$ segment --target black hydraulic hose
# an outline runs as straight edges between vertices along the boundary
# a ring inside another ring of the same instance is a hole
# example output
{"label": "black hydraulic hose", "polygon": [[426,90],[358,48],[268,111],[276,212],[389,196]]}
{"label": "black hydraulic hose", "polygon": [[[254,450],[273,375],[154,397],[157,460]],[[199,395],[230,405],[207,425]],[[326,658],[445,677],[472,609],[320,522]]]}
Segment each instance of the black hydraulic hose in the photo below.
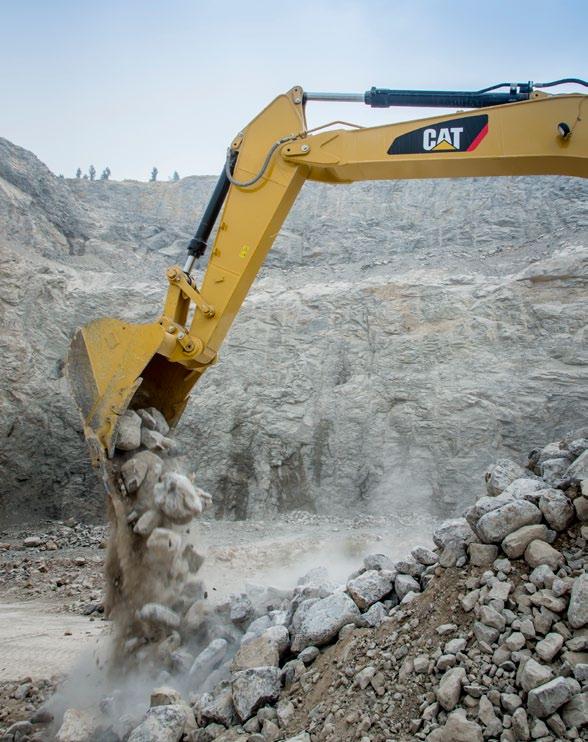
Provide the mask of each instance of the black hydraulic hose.
{"label": "black hydraulic hose", "polygon": [[583,86],[588,88],[588,81],[582,79],[576,78],[563,78],[561,79],[544,83],[535,83],[534,86],[538,88],[552,87],[563,84],[575,84]]}

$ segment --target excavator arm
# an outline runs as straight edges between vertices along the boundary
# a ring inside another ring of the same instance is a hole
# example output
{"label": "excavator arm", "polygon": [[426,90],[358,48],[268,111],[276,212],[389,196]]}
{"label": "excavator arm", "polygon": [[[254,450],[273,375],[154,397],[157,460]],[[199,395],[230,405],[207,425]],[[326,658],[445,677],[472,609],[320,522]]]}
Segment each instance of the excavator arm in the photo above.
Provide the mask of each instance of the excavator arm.
{"label": "excavator arm", "polygon": [[[73,390],[84,421],[85,430],[96,462],[113,455],[118,420],[127,408],[157,407],[173,427],[181,415],[193,387],[205,370],[216,361],[220,347],[305,180],[337,184],[380,179],[441,178],[518,175],[564,175],[588,178],[588,96],[579,94],[548,95],[529,84],[511,86],[507,92],[393,91],[376,89],[357,95],[311,94],[296,86],[273,101],[230,143],[225,166],[189,250],[189,257],[182,269],[177,265],[166,270],[169,287],[162,315],[154,322],[136,326],[117,319],[100,319],[78,330],[72,343],[68,367]],[[398,105],[464,106],[475,109],[372,128],[324,128],[308,132],[304,107],[310,100],[360,100],[375,107]],[[209,237],[220,214],[202,285],[198,287],[192,272],[195,260],[206,252]]]}

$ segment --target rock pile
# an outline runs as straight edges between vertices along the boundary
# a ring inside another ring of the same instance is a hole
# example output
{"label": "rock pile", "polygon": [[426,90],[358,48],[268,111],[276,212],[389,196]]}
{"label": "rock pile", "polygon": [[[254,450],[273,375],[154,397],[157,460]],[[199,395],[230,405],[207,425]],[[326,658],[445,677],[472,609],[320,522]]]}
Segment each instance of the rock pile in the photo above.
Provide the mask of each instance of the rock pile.
{"label": "rock pile", "polygon": [[[417,545],[406,558],[395,561],[382,554],[371,554],[343,586],[332,583],[322,566],[305,575],[291,592],[254,586],[207,612],[204,597],[197,596],[189,608],[186,593],[176,593],[176,604],[143,605],[136,619],[146,627],[139,646],[131,648],[143,662],[146,647],[157,646],[160,658],[149,707],[142,719],[124,715],[117,693],[103,700],[98,709],[68,709],[56,737],[61,742],[89,739],[129,740],[135,742],[234,740],[308,742],[315,740],[377,742],[420,739],[435,742],[587,739],[588,713],[588,439],[575,435],[531,453],[526,467],[502,459],[486,472],[486,493],[460,517],[444,523],[433,532],[434,550]],[[151,510],[164,519],[183,511],[161,494],[155,494],[148,507],[133,508],[133,530]],[[137,462],[120,468],[133,491]],[[148,632],[158,630],[155,646]],[[158,521],[151,533],[168,525]],[[176,490],[182,504],[191,501]]]}

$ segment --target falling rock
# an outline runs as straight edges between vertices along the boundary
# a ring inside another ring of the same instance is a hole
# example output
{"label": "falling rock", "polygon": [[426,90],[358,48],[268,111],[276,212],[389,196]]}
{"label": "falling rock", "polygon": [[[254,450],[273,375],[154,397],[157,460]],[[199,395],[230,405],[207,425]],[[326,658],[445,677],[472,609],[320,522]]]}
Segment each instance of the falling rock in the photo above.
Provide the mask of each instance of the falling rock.
{"label": "falling rock", "polygon": [[157,511],[150,509],[143,513],[135,524],[133,530],[138,535],[147,536],[160,524],[160,516]]}
{"label": "falling rock", "polygon": [[246,593],[234,593],[229,596],[230,610],[230,620],[237,624],[243,624],[250,620],[254,614],[254,607]]}
{"label": "falling rock", "polygon": [[533,504],[525,500],[516,500],[505,505],[482,516],[476,525],[476,530],[482,540],[486,543],[499,543],[507,536],[523,526],[541,522],[541,511]]}
{"label": "falling rock", "polygon": [[588,623],[588,573],[584,573],[574,579],[568,609],[568,620],[571,626],[575,629],[579,629]]}
{"label": "falling rock", "polygon": [[199,680],[203,680],[210,675],[211,672],[219,666],[224,659],[228,648],[228,642],[222,638],[217,638],[212,641],[204,650],[197,655],[190,670],[190,676],[194,677]]}
{"label": "falling rock", "polygon": [[522,527],[506,536],[502,542],[501,547],[505,554],[511,559],[519,558],[523,555],[526,548],[531,541],[536,540],[540,540],[547,541],[549,533],[547,527],[543,524],[535,524]]}
{"label": "falling rock", "polygon": [[534,715],[539,718],[543,718],[552,714],[564,704],[568,702],[579,689],[579,685],[577,681],[559,676],[542,685],[536,687],[529,691],[527,702],[528,710]]}
{"label": "falling rock", "polygon": [[152,691],[150,697],[150,705],[151,707],[167,705],[181,704],[183,700],[181,693],[174,688],[162,686],[164,687],[157,688]]}
{"label": "falling rock", "polygon": [[127,410],[120,418],[118,422],[116,440],[116,448],[125,451],[131,451],[140,447],[141,443],[141,419],[135,411],[131,410]]}
{"label": "falling rock", "polygon": [[137,615],[139,619],[153,625],[174,629],[180,627],[180,616],[172,609],[157,603],[147,603],[139,610]]}
{"label": "falling rock", "polygon": [[141,453],[124,462],[121,467],[121,475],[126,489],[129,494],[136,492],[143,482],[150,466],[150,459],[141,452]]}
{"label": "falling rock", "polygon": [[553,671],[548,667],[537,662],[536,660],[529,658],[524,664],[520,666],[517,675],[517,682],[523,689],[527,693],[533,689],[546,683],[553,677]]}
{"label": "falling rock", "polygon": [[82,710],[71,708],[66,710],[63,719],[61,726],[58,731],[56,737],[57,742],[87,742],[97,730],[98,726],[97,716],[88,710]]}
{"label": "falling rock", "polygon": [[483,735],[482,728],[475,722],[467,719],[463,710],[457,710],[450,714],[444,726],[436,729],[426,737],[426,742],[483,742]]}
{"label": "falling rock", "polygon": [[567,727],[574,727],[579,730],[588,726],[588,690],[575,696],[562,708],[561,715]]}
{"label": "falling rock", "polygon": [[408,594],[412,592],[416,593],[420,592],[420,585],[416,579],[408,575],[400,574],[396,576],[394,587],[397,595],[400,600],[404,599]]}
{"label": "falling rock", "polygon": [[524,554],[525,561],[532,569],[542,564],[546,565],[555,571],[564,563],[564,556],[550,545],[543,541],[537,539],[530,542],[526,548]]}
{"label": "falling rock", "polygon": [[550,527],[557,531],[562,531],[566,529],[574,519],[574,508],[571,502],[561,491],[553,489],[541,491],[541,496],[539,502],[539,507],[546,521]]}
{"label": "falling rock", "polygon": [[152,707],[148,710],[144,721],[134,729],[128,738],[128,742],[179,742],[183,735],[185,730],[195,727],[195,723],[192,710],[185,704],[172,704]]}
{"label": "falling rock", "polygon": [[176,472],[166,472],[154,488],[154,497],[155,503],[162,513],[174,523],[183,524],[190,522],[193,518],[201,514],[203,508],[202,501],[197,492],[195,487],[187,477]]}
{"label": "falling rock", "polygon": [[292,643],[292,651],[297,652],[310,645],[320,646],[331,640],[345,624],[356,623],[360,620],[361,614],[355,603],[347,594],[340,592],[314,602],[306,611],[294,636]]}
{"label": "falling rock", "polygon": [[361,610],[365,610],[375,603],[380,600],[392,590],[396,573],[389,570],[368,570],[357,577],[347,582],[347,591],[351,596],[356,604]]}
{"label": "falling rock", "polygon": [[280,669],[276,667],[266,667],[261,666],[237,672],[233,675],[232,688],[233,701],[238,717],[242,722],[248,720],[262,705],[274,703],[278,699],[280,691]]}
{"label": "falling rock", "polygon": [[146,543],[148,549],[149,549],[161,559],[172,559],[178,554],[182,547],[182,539],[180,534],[167,528],[155,528],[151,533]]}
{"label": "falling rock", "polygon": [[445,710],[449,711],[453,710],[459,701],[462,689],[462,683],[465,678],[465,670],[461,667],[457,667],[446,671],[442,678],[436,691],[436,696],[438,701]]}
{"label": "falling rock", "polygon": [[500,494],[515,480],[529,476],[529,472],[512,460],[506,459],[500,459],[485,472],[485,478],[487,491],[490,496],[495,496]]}

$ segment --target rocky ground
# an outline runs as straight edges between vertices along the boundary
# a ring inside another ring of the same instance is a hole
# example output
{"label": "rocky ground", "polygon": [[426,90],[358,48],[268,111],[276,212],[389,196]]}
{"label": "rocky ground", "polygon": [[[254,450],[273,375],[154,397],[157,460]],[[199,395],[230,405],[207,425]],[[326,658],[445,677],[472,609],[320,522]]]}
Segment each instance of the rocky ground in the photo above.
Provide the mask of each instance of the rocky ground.
{"label": "rocky ground", "polygon": [[[377,742],[421,739],[434,742],[586,739],[588,723],[588,441],[583,430],[534,452],[522,465],[503,459],[487,471],[487,494],[466,510],[465,515],[435,527],[431,547],[414,545],[405,558],[374,552],[344,582],[329,575],[329,562],[304,574],[292,590],[251,585],[200,612],[207,598],[199,598],[173,630],[167,625],[166,644],[160,644],[160,674],[131,677],[136,706],[122,678],[114,679],[84,705],[72,705],[73,691],[63,684],[58,694],[44,703],[53,685],[20,683],[4,687],[5,718],[28,717],[5,731],[6,740],[45,739],[73,742],[84,740],[179,741],[346,740]],[[3,553],[43,556],[42,543]],[[190,611],[201,616],[191,625]],[[67,539],[66,525],[56,530]]]}

